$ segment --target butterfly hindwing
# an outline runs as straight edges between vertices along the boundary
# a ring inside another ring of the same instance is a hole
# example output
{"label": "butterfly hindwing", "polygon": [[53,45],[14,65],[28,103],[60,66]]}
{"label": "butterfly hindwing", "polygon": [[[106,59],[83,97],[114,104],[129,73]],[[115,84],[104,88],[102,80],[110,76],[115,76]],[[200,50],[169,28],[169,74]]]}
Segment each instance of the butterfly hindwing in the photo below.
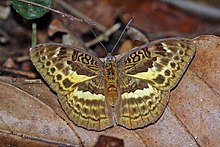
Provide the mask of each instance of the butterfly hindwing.
{"label": "butterfly hindwing", "polygon": [[30,49],[30,53],[31,59],[36,68],[45,80],[56,93],[58,94],[59,100],[64,110],[70,119],[76,124],[83,127],[90,129],[97,130],[101,130],[106,128],[112,125],[111,110],[106,102],[103,91],[104,91],[103,81],[102,62],[98,58],[93,56],[89,54],[84,51],[80,50],[61,44],[42,44],[34,47]]}
{"label": "butterfly hindwing", "polygon": [[121,93],[121,98],[119,103],[116,107],[117,124],[119,124],[127,128],[132,129],[139,128],[147,125],[154,122],[160,117],[164,110],[167,104],[169,97],[168,92],[159,90],[151,85],[145,81],[125,75],[121,75],[120,83]]}
{"label": "butterfly hindwing", "polygon": [[112,110],[111,108],[106,101],[106,99],[104,93],[104,85],[102,81],[103,77],[102,76],[98,76],[98,77],[80,84],[78,86],[75,90],[64,96],[59,96],[59,100],[62,106],[66,113],[73,122],[78,125],[88,129],[89,130],[102,130],[113,125],[112,116]]}

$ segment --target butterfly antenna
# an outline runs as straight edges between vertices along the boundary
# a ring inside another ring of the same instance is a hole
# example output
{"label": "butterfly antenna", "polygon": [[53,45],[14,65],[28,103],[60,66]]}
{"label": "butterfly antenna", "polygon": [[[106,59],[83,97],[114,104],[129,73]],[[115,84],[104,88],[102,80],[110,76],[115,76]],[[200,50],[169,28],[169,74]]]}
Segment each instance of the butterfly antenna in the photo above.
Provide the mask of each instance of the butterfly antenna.
{"label": "butterfly antenna", "polygon": [[107,49],[105,47],[96,34],[92,28],[89,24],[86,24],[90,30],[93,34],[100,44],[104,49],[106,52],[107,53],[108,53]]}
{"label": "butterfly antenna", "polygon": [[115,49],[122,37],[125,31],[133,20],[135,18],[133,17],[132,17],[127,24],[120,35],[119,39],[118,39],[113,48],[111,52],[111,56],[112,54],[113,53]]}

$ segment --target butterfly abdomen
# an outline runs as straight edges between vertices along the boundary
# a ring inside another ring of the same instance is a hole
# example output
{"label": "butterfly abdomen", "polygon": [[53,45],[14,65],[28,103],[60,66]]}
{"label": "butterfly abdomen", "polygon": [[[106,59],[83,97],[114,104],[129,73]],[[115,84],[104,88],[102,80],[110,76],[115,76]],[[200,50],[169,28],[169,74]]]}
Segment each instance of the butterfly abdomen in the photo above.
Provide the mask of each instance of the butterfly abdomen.
{"label": "butterfly abdomen", "polygon": [[107,101],[111,104],[109,105],[114,106],[117,102],[119,98],[119,93],[120,95],[119,91],[118,82],[118,77],[117,68],[115,60],[113,56],[110,55],[106,57],[104,65],[105,66],[104,70],[105,69],[104,73],[105,77],[105,95],[107,99]]}

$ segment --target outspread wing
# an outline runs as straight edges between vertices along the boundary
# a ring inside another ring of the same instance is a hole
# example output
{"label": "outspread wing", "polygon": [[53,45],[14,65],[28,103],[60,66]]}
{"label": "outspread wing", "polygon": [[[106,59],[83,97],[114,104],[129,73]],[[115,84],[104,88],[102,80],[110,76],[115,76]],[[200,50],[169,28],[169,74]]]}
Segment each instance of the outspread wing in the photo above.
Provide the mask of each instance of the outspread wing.
{"label": "outspread wing", "polygon": [[102,66],[102,62],[98,58],[93,56],[89,54],[84,51],[61,44],[40,44],[30,49],[30,53],[31,59],[36,68],[45,80],[56,93],[58,94],[59,100],[64,110],[70,119],[76,124],[85,128],[93,130],[100,130],[104,129],[113,125],[112,118],[112,114],[111,110],[106,102],[103,91],[104,91]]}
{"label": "outspread wing", "polygon": [[121,98],[116,108],[116,118],[117,123],[124,126],[128,128],[136,128],[145,126],[156,121],[162,114],[167,104],[169,97],[169,92],[178,82],[182,76],[189,64],[194,55],[196,48],[195,43],[190,40],[182,38],[173,38],[167,39],[159,40],[135,49],[124,55],[118,62],[119,75],[121,92]]}

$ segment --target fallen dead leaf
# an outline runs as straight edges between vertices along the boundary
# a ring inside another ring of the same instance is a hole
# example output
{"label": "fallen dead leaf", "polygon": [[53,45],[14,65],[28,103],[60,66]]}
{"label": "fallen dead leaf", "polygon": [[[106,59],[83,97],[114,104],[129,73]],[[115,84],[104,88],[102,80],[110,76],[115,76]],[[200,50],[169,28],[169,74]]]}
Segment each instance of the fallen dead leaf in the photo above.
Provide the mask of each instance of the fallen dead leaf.
{"label": "fallen dead leaf", "polygon": [[196,55],[192,63],[180,83],[175,90],[171,93],[171,97],[169,105],[172,109],[173,112],[180,122],[196,140],[199,145],[204,146],[218,146],[220,143],[220,94],[220,38],[215,36],[201,36],[194,39],[197,43],[197,50]]}
{"label": "fallen dead leaf", "polygon": [[16,87],[11,84],[8,84],[4,82],[0,82],[0,89],[1,87],[0,94],[1,100],[0,111],[1,109],[0,115],[1,119],[0,120],[0,128],[1,132],[9,133],[26,138],[30,138],[33,140],[39,140],[43,142],[47,142],[53,144],[67,144],[78,145],[80,144],[79,140],[65,121],[64,121],[49,107],[42,102],[23,90]]}
{"label": "fallen dead leaf", "polygon": [[[39,80],[14,79],[10,78],[0,77],[0,96],[1,100],[0,111],[0,139],[8,138],[13,140],[16,137],[16,144],[21,144],[27,140],[34,144],[36,140],[39,143],[46,143],[45,146],[50,145],[94,146],[101,135],[116,137],[124,140],[125,146],[192,146],[217,146],[220,142],[220,90],[220,56],[220,38],[215,36],[207,36],[199,36],[193,40],[197,42],[197,52],[189,68],[176,88],[171,92],[171,96],[169,104],[161,118],[156,123],[142,129],[132,130],[128,130],[122,127],[118,126],[100,132],[90,131],[78,127],[69,121],[59,104],[56,96],[44,83]],[[13,145],[10,141],[6,144]]]}

